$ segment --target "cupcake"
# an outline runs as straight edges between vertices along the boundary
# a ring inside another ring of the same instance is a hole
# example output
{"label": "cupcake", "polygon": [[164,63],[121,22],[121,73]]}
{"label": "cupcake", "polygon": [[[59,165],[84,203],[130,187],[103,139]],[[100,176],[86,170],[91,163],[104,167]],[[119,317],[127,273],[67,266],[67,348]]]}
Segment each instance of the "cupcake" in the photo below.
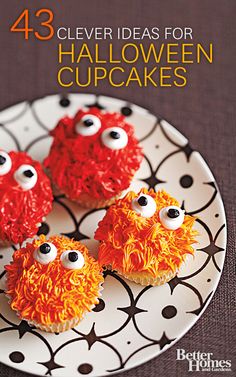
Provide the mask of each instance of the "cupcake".
{"label": "cupcake", "polygon": [[62,236],[57,236],[51,237],[47,240],[43,235],[31,243],[27,243],[25,247],[15,251],[13,255],[13,260],[10,265],[5,266],[7,273],[7,282],[6,294],[10,299],[10,305],[12,309],[16,311],[18,315],[22,320],[26,320],[29,324],[48,332],[62,332],[76,326],[82,319],[87,311],[91,311],[93,307],[97,304],[101,289],[101,285],[104,281],[98,264],[88,253],[87,248],[81,243]]}
{"label": "cupcake", "polygon": [[155,192],[144,188],[137,194],[131,191],[123,198],[116,201],[107,211],[104,217],[99,223],[98,228],[95,234],[95,239],[100,241],[99,252],[99,262],[102,267],[114,270],[128,279],[144,285],[160,285],[172,279],[177,273],[187,254],[194,254],[194,249],[191,245],[196,242],[194,237],[198,234],[193,228],[195,218],[190,216],[185,215],[183,210],[179,207],[179,202],[164,191]]}
{"label": "cupcake", "polygon": [[28,238],[35,236],[45,216],[51,211],[53,198],[50,181],[44,172],[40,163],[33,160],[30,156],[23,152],[11,152],[7,153],[0,149],[0,242],[2,245],[11,243],[20,244]]}
{"label": "cupcake", "polygon": [[110,113],[102,111],[96,108],[91,108],[88,110],[79,110],[74,118],[66,117],[60,120],[57,126],[51,133],[54,139],[48,156],[45,161],[45,166],[49,171],[53,184],[70,199],[85,207],[92,208],[100,208],[112,204],[116,198],[120,196],[124,190],[128,188],[135,173],[139,169],[143,156],[142,150],[134,134],[134,130],[132,125],[126,123],[124,116],[118,113]]}

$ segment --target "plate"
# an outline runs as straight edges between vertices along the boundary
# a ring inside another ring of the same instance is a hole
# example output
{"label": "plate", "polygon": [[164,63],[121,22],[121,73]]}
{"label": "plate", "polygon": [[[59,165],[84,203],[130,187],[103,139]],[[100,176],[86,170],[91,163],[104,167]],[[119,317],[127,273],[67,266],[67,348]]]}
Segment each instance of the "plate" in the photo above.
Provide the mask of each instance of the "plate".
{"label": "plate", "polygon": [[[143,186],[156,189],[164,189],[177,198],[187,213],[197,216],[196,227],[200,234],[194,258],[190,255],[176,277],[167,284],[159,287],[143,287],[130,282],[111,272],[105,278],[103,295],[98,304],[75,329],[59,334],[49,334],[30,328],[25,321],[21,321],[9,307],[4,292],[4,265],[10,262],[14,247],[0,250],[0,328],[1,362],[23,371],[41,375],[46,375],[72,377],[80,375],[98,376],[111,374],[137,366],[164,352],[176,342],[193,326],[209,303],[218,284],[224,263],[226,243],[226,219],[221,197],[212,173],[200,154],[192,149],[187,139],[165,120],[157,117],[141,107],[110,97],[80,94],[70,94],[66,97],[54,95],[28,102],[21,103],[0,112],[0,147],[8,151],[13,149],[26,151],[34,158],[42,161],[47,154],[52,141],[48,133],[63,115],[74,115],[78,108],[96,106],[102,109],[121,112],[126,116],[128,122],[134,125],[136,134],[144,149],[145,158],[131,185],[131,189],[138,190]],[[85,243],[96,254],[98,243],[92,239],[98,222],[104,215],[104,210],[91,210],[83,209],[60,196],[54,199],[53,210],[41,227],[39,233],[46,234],[63,234]]]}

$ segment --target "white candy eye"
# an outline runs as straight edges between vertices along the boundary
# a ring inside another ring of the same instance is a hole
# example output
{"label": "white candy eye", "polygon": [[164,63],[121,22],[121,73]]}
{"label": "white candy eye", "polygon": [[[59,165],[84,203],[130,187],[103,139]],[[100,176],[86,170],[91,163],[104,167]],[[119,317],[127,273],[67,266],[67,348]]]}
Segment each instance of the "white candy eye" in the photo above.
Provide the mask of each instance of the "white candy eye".
{"label": "white candy eye", "polygon": [[89,136],[93,135],[97,133],[101,126],[101,122],[99,118],[94,115],[90,114],[85,114],[76,125],[76,132],[81,135],[84,136]]}
{"label": "white candy eye", "polygon": [[149,195],[141,194],[140,196],[132,201],[132,209],[142,216],[148,218],[152,217],[155,214],[156,210],[156,203],[154,199],[150,196]]}
{"label": "white candy eye", "polygon": [[64,267],[68,269],[81,269],[84,265],[85,262],[82,253],[76,250],[68,250],[63,252],[60,259]]}
{"label": "white candy eye", "polygon": [[42,244],[41,244],[39,248],[37,248],[34,252],[34,259],[40,263],[41,264],[45,265],[51,262],[56,258],[57,254],[57,249],[55,245],[51,243],[47,242]]}
{"label": "white candy eye", "polygon": [[159,215],[160,221],[165,228],[171,230],[175,230],[177,229],[183,224],[184,220],[184,210],[176,206],[167,206],[169,207],[162,208],[159,213]]}
{"label": "white candy eye", "polygon": [[31,189],[36,185],[37,181],[37,173],[34,167],[30,165],[21,165],[16,171],[14,174],[14,177],[18,184],[20,185],[22,189],[26,191]]}
{"label": "white candy eye", "polygon": [[2,151],[0,151],[0,176],[2,176],[6,174],[10,171],[12,166],[12,162],[10,157],[6,152]]}
{"label": "white candy eye", "polygon": [[119,127],[111,127],[113,128],[109,128],[104,131],[101,136],[102,141],[105,146],[113,150],[117,150],[125,148],[128,142],[128,138],[127,134],[125,130]]}

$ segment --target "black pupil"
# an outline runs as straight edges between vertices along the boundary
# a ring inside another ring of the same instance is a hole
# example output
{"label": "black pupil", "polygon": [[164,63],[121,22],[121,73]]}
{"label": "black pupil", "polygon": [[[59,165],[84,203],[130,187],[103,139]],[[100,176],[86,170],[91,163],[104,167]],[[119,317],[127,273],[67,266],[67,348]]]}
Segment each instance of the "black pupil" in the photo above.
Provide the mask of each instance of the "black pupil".
{"label": "black pupil", "polygon": [[177,218],[180,214],[179,210],[174,208],[171,208],[169,209],[167,214],[169,218]]}
{"label": "black pupil", "polygon": [[78,260],[78,256],[77,252],[70,252],[68,255],[68,259],[72,262],[76,262]]}
{"label": "black pupil", "polygon": [[120,133],[116,131],[111,131],[110,134],[111,138],[115,139],[119,139],[120,137]]}
{"label": "black pupil", "polygon": [[148,200],[145,196],[141,196],[138,200],[139,205],[142,206],[146,206],[148,204]]}
{"label": "black pupil", "polygon": [[40,252],[43,254],[48,254],[51,250],[51,246],[47,243],[45,243],[41,245],[40,248]]}
{"label": "black pupil", "polygon": [[31,170],[27,170],[22,173],[28,178],[30,178],[34,176],[34,174]]}
{"label": "black pupil", "polygon": [[87,127],[89,127],[93,125],[94,123],[92,119],[87,119],[83,121],[84,125]]}
{"label": "black pupil", "polygon": [[6,158],[4,156],[0,155],[0,165],[4,165],[6,161]]}

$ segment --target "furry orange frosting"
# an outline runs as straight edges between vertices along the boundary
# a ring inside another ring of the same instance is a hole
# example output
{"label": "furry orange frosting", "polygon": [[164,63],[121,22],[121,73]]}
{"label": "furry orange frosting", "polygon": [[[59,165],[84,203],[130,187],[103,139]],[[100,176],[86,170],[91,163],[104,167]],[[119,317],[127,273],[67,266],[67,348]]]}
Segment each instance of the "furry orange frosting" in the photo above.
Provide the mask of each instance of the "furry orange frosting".
{"label": "furry orange frosting", "polygon": [[140,272],[144,272],[154,277],[161,272],[176,272],[185,258],[186,254],[194,254],[194,249],[191,245],[196,242],[195,239],[197,232],[192,228],[195,220],[193,217],[186,215],[179,207],[178,201],[163,191],[156,192],[144,188],[137,194],[131,191],[123,198],[118,200],[107,211],[105,216],[99,223],[98,229],[95,234],[95,239],[100,241],[99,254],[99,262],[101,266],[109,267],[125,275]]}
{"label": "furry orange frosting", "polygon": [[62,323],[75,318],[81,320],[85,312],[89,311],[97,304],[103,280],[98,263],[89,255],[86,247],[79,242],[60,236],[51,237],[47,240],[43,235],[31,243],[27,243],[25,247],[15,251],[13,258],[13,262],[5,267],[7,271],[7,288],[6,293],[10,298],[10,304],[12,309],[17,311],[20,317],[33,324],[40,323],[38,324],[48,325],[56,323]]}

